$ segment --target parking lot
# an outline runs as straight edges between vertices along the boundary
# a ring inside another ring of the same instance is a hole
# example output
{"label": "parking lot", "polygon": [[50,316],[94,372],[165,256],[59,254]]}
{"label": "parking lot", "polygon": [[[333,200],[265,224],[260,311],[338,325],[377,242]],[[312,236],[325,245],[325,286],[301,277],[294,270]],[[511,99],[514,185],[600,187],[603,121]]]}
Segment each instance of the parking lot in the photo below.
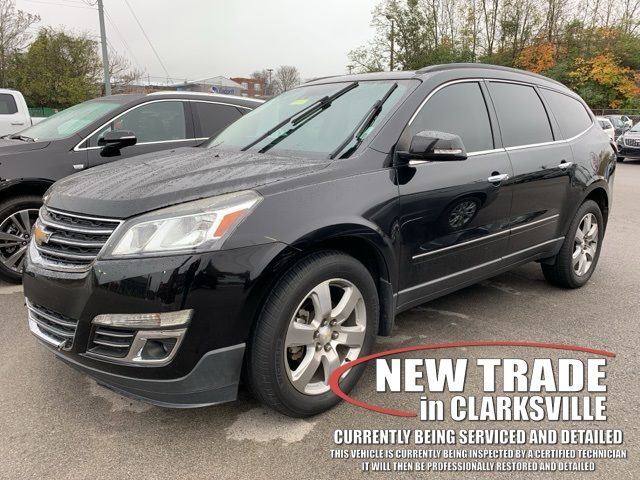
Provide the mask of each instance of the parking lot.
{"label": "parking lot", "polygon": [[[167,410],[136,402],[105,389],[53,358],[28,332],[21,287],[4,285],[0,286],[0,309],[3,329],[0,344],[0,479],[45,478],[250,478],[276,475],[296,480],[306,478],[361,478],[359,461],[330,459],[334,429],[344,428],[462,428],[449,420],[438,426],[421,426],[419,421],[392,418],[344,404],[326,414],[306,420],[292,420],[265,410],[243,391],[236,403],[195,410]],[[574,291],[556,289],[545,283],[538,265],[531,264],[411,310],[399,316],[393,336],[378,340],[377,350],[430,343],[488,340],[514,340],[572,344],[613,351],[617,356],[608,365],[608,423],[591,428],[623,428],[630,460],[601,460],[595,473],[580,478],[636,478],[640,467],[640,421],[638,367],[640,303],[640,162],[618,164],[613,209],[597,271],[586,288]],[[529,352],[525,349],[498,348],[481,350],[483,356],[519,357],[548,356],[558,358],[562,353]],[[371,367],[352,395],[364,399],[375,389]],[[495,423],[469,426],[465,428],[536,428],[540,426]],[[395,406],[416,410],[415,395],[408,398],[394,398]],[[542,478],[541,474],[509,474],[511,478]],[[426,474],[439,478],[458,478],[455,474]],[[456,355],[454,350],[436,354],[444,357]],[[577,474],[563,473],[556,478],[570,478]],[[464,352],[471,359],[480,352]],[[570,428],[565,423],[550,428]]]}

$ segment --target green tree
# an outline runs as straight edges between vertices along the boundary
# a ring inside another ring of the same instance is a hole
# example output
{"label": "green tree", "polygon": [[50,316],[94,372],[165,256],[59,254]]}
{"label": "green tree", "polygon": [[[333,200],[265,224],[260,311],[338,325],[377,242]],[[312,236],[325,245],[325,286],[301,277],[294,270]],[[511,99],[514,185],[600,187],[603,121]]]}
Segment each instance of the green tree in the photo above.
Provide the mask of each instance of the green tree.
{"label": "green tree", "polygon": [[74,36],[63,31],[43,28],[27,51],[18,56],[16,72],[18,87],[24,94],[29,105],[65,108],[101,95],[100,79],[102,68],[101,60],[98,55],[96,42],[83,36]]}
{"label": "green tree", "polygon": [[15,59],[15,55],[22,50],[30,39],[29,28],[40,20],[39,16],[30,14],[21,10],[15,9],[15,0],[0,0],[0,87],[8,87],[13,86],[12,69]]}

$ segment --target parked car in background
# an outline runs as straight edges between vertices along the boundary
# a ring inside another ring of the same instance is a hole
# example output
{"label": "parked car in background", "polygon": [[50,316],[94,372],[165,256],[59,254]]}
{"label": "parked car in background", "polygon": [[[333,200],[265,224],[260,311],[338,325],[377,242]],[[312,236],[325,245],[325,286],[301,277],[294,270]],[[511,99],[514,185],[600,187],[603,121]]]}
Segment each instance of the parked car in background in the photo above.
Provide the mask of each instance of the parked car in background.
{"label": "parked car in background", "polygon": [[25,100],[22,94],[18,91],[10,89],[0,89],[0,136],[9,135],[21,131],[45,119],[36,117],[31,117]]}
{"label": "parked car in background", "polygon": [[151,152],[199,144],[262,103],[260,100],[222,95],[179,92],[161,92],[145,95],[121,95],[98,98],[61,111],[39,124],[0,139],[0,278],[12,281],[20,281],[24,256],[32,227],[42,203],[41,197],[53,182],[73,173],[120,159]]}
{"label": "parked car in background", "polygon": [[631,128],[632,124],[631,120],[628,117],[620,115],[607,115],[606,118],[609,119],[614,127],[615,133],[615,137],[616,139],[626,131]]}
{"label": "parked car in background", "polygon": [[[63,179],[49,190],[28,249],[23,278],[30,330],[54,355],[115,390],[162,406],[187,407],[210,405],[235,399],[241,375],[259,400],[287,415],[303,417],[325,411],[340,400],[329,387],[335,370],[371,353],[377,334],[389,335],[397,313],[531,261],[538,261],[548,282],[568,289],[584,286],[596,268],[609,212],[616,163],[614,148],[581,98],[558,82],[527,72],[478,64],[453,64],[425,68],[416,72],[386,72],[319,79],[286,92],[235,122],[200,148],[186,148],[122,161]],[[342,390],[349,393],[364,370],[362,363],[338,377]]]}
{"label": "parked car in background", "polygon": [[640,123],[638,123],[617,138],[617,158],[619,162],[623,162],[626,158],[632,160],[640,160]]}
{"label": "parked car in background", "polygon": [[600,126],[610,138],[613,141],[615,141],[615,129],[613,125],[609,119],[605,117],[598,116],[596,119]]}

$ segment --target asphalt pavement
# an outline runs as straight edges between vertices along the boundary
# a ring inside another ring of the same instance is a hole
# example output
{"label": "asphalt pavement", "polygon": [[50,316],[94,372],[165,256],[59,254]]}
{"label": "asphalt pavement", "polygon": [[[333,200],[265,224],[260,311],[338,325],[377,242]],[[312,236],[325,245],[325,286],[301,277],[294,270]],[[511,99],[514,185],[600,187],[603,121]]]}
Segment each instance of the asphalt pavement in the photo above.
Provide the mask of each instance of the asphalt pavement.
{"label": "asphalt pavement", "polygon": [[[194,410],[168,410],[134,401],[106,389],[58,361],[29,334],[21,287],[1,284],[0,293],[0,479],[125,479],[204,478],[208,479],[285,478],[292,480],[327,478],[361,478],[360,461],[330,458],[335,429],[408,428],[623,428],[628,460],[598,460],[595,473],[557,473],[553,476],[536,473],[508,473],[509,479],[538,478],[636,479],[640,474],[640,377],[639,373],[640,315],[640,162],[619,164],[616,175],[613,207],[598,268],[588,285],[572,292],[547,285],[537,264],[531,264],[418,307],[398,317],[392,337],[378,338],[377,350],[431,343],[510,340],[573,344],[616,352],[607,369],[607,423],[543,423],[491,422],[481,425],[447,420],[436,425],[378,414],[344,403],[326,414],[304,420],[287,419],[261,406],[243,391],[235,403]],[[433,352],[435,357],[510,357],[519,358],[575,356],[586,360],[589,355],[504,347]],[[366,401],[380,401],[375,389],[374,369],[370,367],[352,395]],[[396,408],[416,411],[416,394],[392,394],[383,401]],[[495,478],[495,474],[426,473],[424,478]],[[478,379],[470,378],[466,394],[471,394]],[[380,473],[373,476],[385,479],[389,474]],[[403,478],[417,478],[415,472]]]}

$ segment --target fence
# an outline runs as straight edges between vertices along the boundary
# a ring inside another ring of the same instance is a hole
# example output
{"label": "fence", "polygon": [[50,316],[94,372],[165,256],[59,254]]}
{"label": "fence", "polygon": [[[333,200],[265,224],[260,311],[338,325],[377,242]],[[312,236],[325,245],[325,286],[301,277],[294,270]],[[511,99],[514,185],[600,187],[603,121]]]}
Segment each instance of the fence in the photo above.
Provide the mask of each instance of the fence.
{"label": "fence", "polygon": [[634,124],[640,122],[640,109],[592,109],[593,113],[598,116],[615,115],[626,115],[633,120]]}
{"label": "fence", "polygon": [[29,107],[29,112],[32,117],[47,117],[51,116],[61,110],[63,110],[62,108],[58,109],[59,108],[41,107]]}

